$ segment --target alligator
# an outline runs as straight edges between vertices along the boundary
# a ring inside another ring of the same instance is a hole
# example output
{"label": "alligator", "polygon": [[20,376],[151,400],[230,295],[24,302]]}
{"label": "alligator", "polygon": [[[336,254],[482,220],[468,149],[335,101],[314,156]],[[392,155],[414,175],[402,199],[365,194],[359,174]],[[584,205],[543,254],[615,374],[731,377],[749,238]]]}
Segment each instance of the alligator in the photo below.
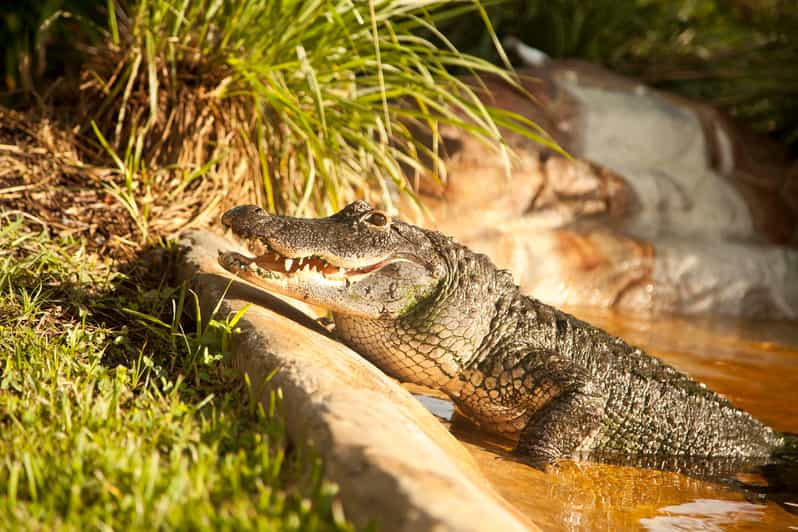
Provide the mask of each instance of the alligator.
{"label": "alligator", "polygon": [[450,397],[459,410],[483,429],[517,442],[513,452],[544,468],[560,459],[590,454],[615,456],[736,458],[767,457],[784,443],[784,437],[692,378],[632,345],[566,313],[519,292],[509,271],[497,268],[487,256],[472,251],[443,234],[397,220],[359,200],[326,218],[310,219],[273,215],[254,205],[237,206],[224,214],[221,223],[246,244],[248,254],[219,250],[219,263],[228,271],[264,288],[331,310],[337,337],[394,378],[440,390]]}

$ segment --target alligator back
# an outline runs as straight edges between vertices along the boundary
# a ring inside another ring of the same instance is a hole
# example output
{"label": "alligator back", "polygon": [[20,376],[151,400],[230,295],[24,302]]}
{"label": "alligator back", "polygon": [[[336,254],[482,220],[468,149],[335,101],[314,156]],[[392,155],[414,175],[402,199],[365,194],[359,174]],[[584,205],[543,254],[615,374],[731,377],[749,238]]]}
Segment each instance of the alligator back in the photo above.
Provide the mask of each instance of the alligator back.
{"label": "alligator back", "polygon": [[[478,362],[472,370],[487,375],[497,375],[496,382],[513,381],[513,375],[523,375],[529,387],[523,391],[532,398],[541,384],[553,389],[544,400],[526,404],[523,429],[514,424],[521,437],[520,447],[531,445],[533,449],[540,445],[523,439],[563,439],[549,433],[565,423],[555,423],[539,412],[553,409],[558,402],[564,402],[559,415],[582,419],[574,410],[582,406],[592,411],[582,431],[568,430],[556,454],[592,452],[628,455],[742,457],[767,456],[784,441],[779,435],[747,413],[735,407],[725,398],[658,359],[592,325],[517,292],[503,307],[496,319],[501,322],[499,338],[487,338]],[[548,427],[535,427],[536,417],[548,420]],[[518,393],[504,401],[518,403]],[[466,401],[468,411],[475,411],[473,401]]]}

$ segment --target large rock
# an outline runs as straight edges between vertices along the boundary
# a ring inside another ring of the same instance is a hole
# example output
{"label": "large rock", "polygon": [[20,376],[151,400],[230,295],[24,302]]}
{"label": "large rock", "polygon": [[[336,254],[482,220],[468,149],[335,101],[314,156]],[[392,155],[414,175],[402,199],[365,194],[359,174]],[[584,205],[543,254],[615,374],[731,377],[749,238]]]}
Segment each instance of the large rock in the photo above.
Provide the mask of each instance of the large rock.
{"label": "large rock", "polygon": [[[255,303],[237,324],[241,331],[231,340],[235,366],[248,373],[260,400],[268,404],[270,391],[279,388],[282,392],[281,410],[289,437],[299,443],[310,442],[323,459],[325,476],[338,484],[347,517],[361,526],[375,520],[383,530],[460,530],[464,531],[537,529],[534,525],[518,514],[496,493],[478,469],[471,455],[445,428],[404,389],[357,354],[332,339],[295,301],[277,298],[230,277],[216,262],[218,249],[236,249],[233,243],[207,232],[197,231],[184,235],[185,254],[180,266],[180,275],[197,292],[205,317],[223,297],[220,313],[224,317],[250,303]],[[277,370],[268,382],[266,376]]]}
{"label": "large rock", "polygon": [[432,212],[433,226],[471,247],[490,255],[499,266],[510,268],[524,291],[553,305],[589,305],[659,312],[712,313],[765,318],[798,318],[798,165],[792,164],[784,149],[741,129],[712,107],[646,88],[640,84],[584,62],[546,61],[520,72],[523,86],[533,99],[497,79],[488,78],[479,93],[486,103],[515,112],[542,125],[574,158],[569,160],[511,131],[505,131],[509,143],[519,155],[508,177],[501,156],[461,131],[446,129],[448,180],[444,185],[423,182],[420,192]]}

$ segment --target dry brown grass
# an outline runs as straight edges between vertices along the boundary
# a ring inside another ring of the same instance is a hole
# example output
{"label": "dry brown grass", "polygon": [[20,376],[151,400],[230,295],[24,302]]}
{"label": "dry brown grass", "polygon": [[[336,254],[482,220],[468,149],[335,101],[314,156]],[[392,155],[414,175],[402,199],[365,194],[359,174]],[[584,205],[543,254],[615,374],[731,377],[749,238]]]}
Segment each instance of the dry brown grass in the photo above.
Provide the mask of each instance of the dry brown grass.
{"label": "dry brown grass", "polygon": [[[120,187],[124,178],[115,167],[99,164],[104,158],[96,145],[90,144],[57,121],[34,112],[20,113],[0,108],[0,209],[3,213],[22,212],[49,227],[57,234],[84,237],[87,245],[104,254],[125,258],[149,241],[172,236],[187,228],[214,224],[223,210],[234,204],[254,198],[252,182],[247,180],[246,158],[233,165],[234,158],[229,158],[191,182],[186,180],[186,166],[173,165],[141,170],[134,183],[137,206],[146,217],[146,229],[112,193],[112,186]],[[184,149],[199,149],[208,144],[185,142]],[[208,118],[200,118],[196,123],[218,123]],[[199,155],[184,153],[183,157]],[[182,123],[189,123],[183,115]],[[223,171],[229,177],[221,178]]]}

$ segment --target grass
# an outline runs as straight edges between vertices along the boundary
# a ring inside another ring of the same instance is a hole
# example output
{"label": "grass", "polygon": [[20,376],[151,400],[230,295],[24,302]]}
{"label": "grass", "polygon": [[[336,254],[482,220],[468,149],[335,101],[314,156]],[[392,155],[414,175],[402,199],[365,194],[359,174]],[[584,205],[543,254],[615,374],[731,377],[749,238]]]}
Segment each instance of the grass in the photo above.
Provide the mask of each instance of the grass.
{"label": "grass", "polygon": [[[266,0],[171,2],[164,0],[113,3],[105,45],[92,48],[87,57],[84,88],[93,105],[87,112],[114,150],[137,153],[146,168],[172,165],[197,168],[214,160],[213,170],[253,190],[259,203],[272,210],[296,215],[337,211],[344,202],[362,196],[391,210],[397,193],[413,194],[405,174],[422,172],[444,180],[438,131],[442,124],[456,124],[503,152],[509,168],[510,158],[499,132],[499,125],[512,129],[543,143],[551,144],[545,134],[520,116],[484,107],[471,88],[449,72],[454,68],[497,75],[512,83],[512,75],[488,62],[459,52],[435,29],[435,22],[467,8],[481,10],[477,2],[334,1]],[[414,127],[427,129],[435,140],[429,146],[410,133]],[[422,27],[432,33],[429,39],[418,35]]]}
{"label": "grass", "polygon": [[321,480],[321,467],[311,450],[298,448],[289,453],[280,419],[249,396],[244,381],[225,365],[225,338],[235,326],[235,317],[216,317],[201,331],[184,331],[179,319],[181,306],[192,301],[189,294],[163,281],[145,289],[87,250],[79,241],[55,238],[24,217],[1,216],[0,221],[0,457],[0,528],[15,530],[208,529],[348,530],[334,486]]}

